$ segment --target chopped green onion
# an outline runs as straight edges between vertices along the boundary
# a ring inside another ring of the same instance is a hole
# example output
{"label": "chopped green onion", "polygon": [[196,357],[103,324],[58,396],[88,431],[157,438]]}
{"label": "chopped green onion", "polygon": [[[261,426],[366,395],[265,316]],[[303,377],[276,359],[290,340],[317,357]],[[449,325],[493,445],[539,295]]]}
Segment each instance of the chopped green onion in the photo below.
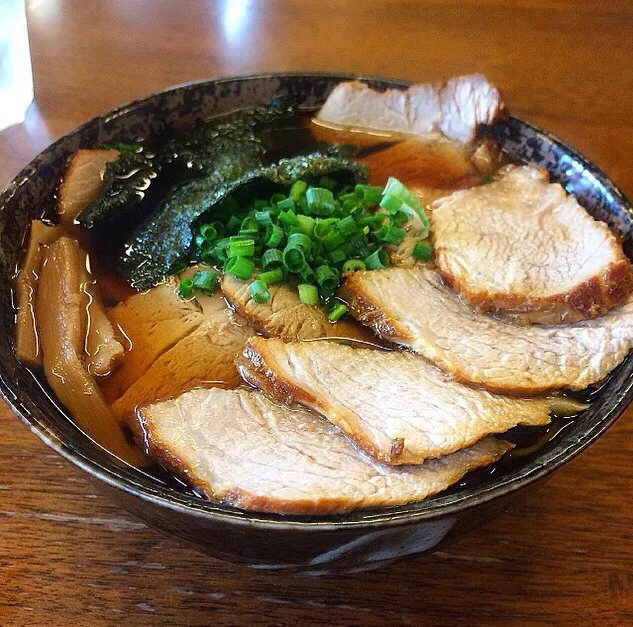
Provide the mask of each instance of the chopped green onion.
{"label": "chopped green onion", "polygon": [[298,226],[297,226],[300,232],[310,237],[313,233],[316,221],[315,219],[309,216],[303,215],[297,215]]}
{"label": "chopped green onion", "polygon": [[269,206],[270,205],[269,201],[261,199],[256,199],[253,203],[253,207],[255,211],[261,211],[266,210]]}
{"label": "chopped green onion", "polygon": [[251,276],[255,267],[252,261],[245,257],[229,257],[225,267],[226,272],[244,280],[249,279]]}
{"label": "chopped green onion", "polygon": [[220,238],[225,236],[225,227],[224,223],[220,220],[214,220],[211,224],[213,225],[217,232]]}
{"label": "chopped green onion", "polygon": [[370,206],[378,205],[381,201],[383,190],[380,186],[364,185],[359,185],[361,184],[355,186],[355,193],[356,197],[362,200]]}
{"label": "chopped green onion", "polygon": [[343,316],[348,313],[349,309],[345,304],[339,301],[333,307],[328,315],[328,320],[331,322],[337,322]]}
{"label": "chopped green onion", "polygon": [[341,206],[345,213],[352,214],[358,209],[358,202],[356,198],[350,199],[340,202]]}
{"label": "chopped green onion", "polygon": [[276,206],[279,211],[295,211],[295,202],[293,198],[285,198],[282,200],[278,201]]}
{"label": "chopped green onion", "polygon": [[308,187],[307,183],[301,180],[298,180],[293,183],[289,193],[289,197],[295,200],[299,199],[306,191]]}
{"label": "chopped green onion", "polygon": [[[398,209],[407,213],[421,222],[423,229],[422,238],[427,236],[429,228],[429,221],[423,208],[419,201],[411,191],[406,188],[403,184],[394,177],[390,177],[383,191],[383,201],[381,201],[381,207],[387,196],[396,198],[401,201],[401,205]],[[389,212],[395,213],[393,210]]]}
{"label": "chopped green onion", "polygon": [[249,257],[254,255],[255,251],[255,243],[254,239],[245,239],[240,236],[235,237],[231,237],[229,249],[229,257]]}
{"label": "chopped green onion", "polygon": [[236,215],[232,215],[229,219],[226,224],[226,233],[228,234],[233,233],[237,233],[240,227],[241,223],[239,219],[234,216]]}
{"label": "chopped green onion", "polygon": [[204,294],[211,295],[216,291],[219,281],[218,273],[211,271],[197,271],[192,278],[192,286],[196,289],[202,291]]}
{"label": "chopped green onion", "polygon": [[240,227],[240,231],[258,231],[259,227],[258,221],[253,217],[248,216],[242,220]]}
{"label": "chopped green onion", "polygon": [[338,250],[340,250],[344,252],[346,256],[346,258],[349,257],[353,256],[353,246],[347,241],[342,244],[341,245]]}
{"label": "chopped green onion", "polygon": [[270,200],[270,204],[274,206],[275,205],[277,205],[281,202],[283,202],[287,200],[286,196],[280,193],[276,193],[271,196]]}
{"label": "chopped green onion", "polygon": [[255,229],[247,229],[245,230],[239,230],[238,235],[247,238],[253,239],[259,236],[259,231]]}
{"label": "chopped green onion", "polygon": [[363,235],[364,234],[358,234],[348,239],[348,243],[352,246],[355,256],[364,257],[370,254],[370,250],[367,244],[367,241]]}
{"label": "chopped green onion", "polygon": [[413,256],[417,259],[421,261],[427,261],[430,259],[432,252],[432,246],[429,244],[422,241],[418,241],[415,245],[413,249]]}
{"label": "chopped green onion", "polygon": [[337,265],[337,264],[345,262],[348,256],[341,248],[338,248],[328,253],[328,258],[332,264]]}
{"label": "chopped green onion", "polygon": [[306,192],[306,198],[309,209],[319,215],[324,213],[329,214],[334,208],[334,198],[332,192],[328,189],[315,187],[311,187]]}
{"label": "chopped green onion", "polygon": [[[194,244],[192,248],[194,258],[216,266],[223,266],[226,272],[242,278],[250,278],[255,267],[260,268],[259,283],[267,285],[281,281],[287,272],[296,275],[301,285],[312,286],[307,292],[326,304],[330,312],[341,304],[334,296],[341,274],[367,269],[374,270],[389,266],[389,258],[383,246],[401,243],[406,234],[406,223],[413,218],[422,222],[422,235],[414,250],[414,258],[426,260],[431,256],[431,247],[424,241],[428,220],[420,203],[412,193],[396,179],[390,179],[384,189],[372,185],[340,186],[333,176],[324,176],[314,188],[300,180],[285,188],[267,198],[244,199],[231,196],[220,202],[214,209],[213,219],[201,220],[193,234]],[[199,276],[200,288],[210,292],[215,288],[212,276],[205,281]],[[263,290],[257,289],[259,300],[266,298]],[[374,211],[379,203],[383,209]]]}
{"label": "chopped green onion", "polygon": [[286,225],[298,226],[298,222],[296,214],[291,209],[287,211],[282,211],[278,216],[279,221]]}
{"label": "chopped green onion", "polygon": [[395,227],[389,224],[385,224],[378,230],[377,234],[377,238],[386,243],[393,244],[398,244],[404,240],[406,234],[405,230],[401,228]]}
{"label": "chopped green onion", "polygon": [[339,285],[339,277],[337,272],[332,267],[325,265],[323,265],[316,268],[315,273],[317,282],[324,292],[329,293],[333,293]]}
{"label": "chopped green onion", "polygon": [[262,257],[262,268],[265,270],[269,268],[277,268],[283,266],[283,256],[281,251],[277,249],[272,248],[265,251]]}
{"label": "chopped green onion", "polygon": [[378,227],[382,226],[385,223],[392,223],[394,217],[386,213],[376,213],[375,215],[371,215],[367,218],[364,218],[358,222],[364,226],[368,225]]}
{"label": "chopped green onion", "polygon": [[319,301],[318,290],[316,286],[309,284],[302,283],[298,285],[299,299],[301,303],[311,305],[317,305]]}
{"label": "chopped green onion", "polygon": [[341,270],[342,274],[350,272],[361,271],[367,269],[365,264],[362,260],[356,259],[348,259],[343,265]]}
{"label": "chopped green onion", "polygon": [[282,242],[284,238],[284,231],[280,226],[273,224],[272,226],[268,227],[265,236],[265,245],[270,248],[277,248]]}
{"label": "chopped green onion", "polygon": [[364,259],[365,264],[367,269],[372,270],[376,270],[384,268],[389,265],[389,260],[388,256],[386,252],[383,248],[379,248]]}
{"label": "chopped green onion", "polygon": [[200,233],[204,239],[208,242],[215,240],[218,236],[218,232],[216,228],[213,224],[203,224],[200,228]]}
{"label": "chopped green onion", "polygon": [[283,252],[283,264],[287,271],[294,273],[300,273],[306,264],[305,255],[301,247],[293,247],[287,246]]}
{"label": "chopped green onion", "polygon": [[390,194],[385,194],[380,202],[380,206],[387,210],[390,214],[394,214],[399,211],[403,204],[402,200]]}
{"label": "chopped green onion", "polygon": [[255,212],[254,217],[258,224],[267,227],[273,224],[270,210],[259,211]]}
{"label": "chopped green onion", "polygon": [[333,230],[323,239],[322,243],[326,250],[330,251],[340,247],[345,241],[345,238],[338,232]]}
{"label": "chopped green onion", "polygon": [[328,236],[332,229],[332,225],[330,220],[317,220],[315,225],[313,229],[313,235],[315,239],[322,241]]}
{"label": "chopped green onion", "polygon": [[267,284],[260,280],[254,280],[250,285],[250,289],[252,297],[254,302],[258,304],[263,304],[267,302],[270,298],[270,293],[268,290]]}
{"label": "chopped green onion", "polygon": [[186,298],[190,298],[193,294],[193,281],[190,279],[180,279],[178,287],[178,294],[181,298],[185,299]]}
{"label": "chopped green onion", "polygon": [[345,237],[349,236],[353,234],[357,231],[357,227],[356,222],[352,216],[347,216],[337,223],[337,228],[339,232]]}
{"label": "chopped green onion", "polygon": [[230,243],[230,238],[223,238],[214,241],[210,246],[203,249],[202,260],[210,265],[217,263],[223,264],[228,255],[228,250]]}
{"label": "chopped green onion", "polygon": [[350,202],[355,206],[358,204],[358,197],[353,191],[351,192],[339,194],[337,198],[338,202],[344,205]]}
{"label": "chopped green onion", "polygon": [[310,265],[306,263],[303,269],[299,272],[299,276],[302,282],[303,283],[307,283],[312,284],[316,283],[316,276],[313,270]]}
{"label": "chopped green onion", "polygon": [[402,211],[398,211],[398,212],[390,217],[390,224],[397,227],[401,227],[412,218],[407,213]]}
{"label": "chopped green onion", "polygon": [[401,200],[401,202],[418,211],[424,210],[418,200],[411,191],[406,188],[399,180],[394,177],[390,177],[383,191],[383,195],[391,195]]}
{"label": "chopped green onion", "polygon": [[290,248],[299,247],[303,249],[306,253],[309,253],[312,247],[312,240],[308,236],[301,232],[297,232],[292,234],[288,236],[287,245]]}
{"label": "chopped green onion", "polygon": [[279,282],[283,280],[284,274],[282,270],[278,268],[262,273],[258,276],[258,279],[267,285],[271,285]]}

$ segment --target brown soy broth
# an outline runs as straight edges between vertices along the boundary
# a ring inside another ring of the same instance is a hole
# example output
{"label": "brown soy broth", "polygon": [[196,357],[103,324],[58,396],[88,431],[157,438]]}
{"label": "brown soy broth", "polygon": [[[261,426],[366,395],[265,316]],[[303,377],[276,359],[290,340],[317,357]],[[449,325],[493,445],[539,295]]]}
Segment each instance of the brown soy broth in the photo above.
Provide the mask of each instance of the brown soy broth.
{"label": "brown soy broth", "polygon": [[[300,121],[267,131],[266,143],[272,147],[270,156],[276,159],[320,148],[324,143],[356,146],[357,159],[370,167],[370,184],[383,185],[390,176],[396,177],[417,193],[424,205],[443,194],[479,183],[482,175],[473,164],[470,151],[445,141],[429,141],[378,134],[361,133],[323,127],[312,123],[311,116],[307,113]],[[515,444],[516,448],[494,465],[471,473],[450,490],[472,487],[489,480],[495,473],[507,471],[520,465],[573,423],[573,417],[553,416],[551,424],[545,427],[515,428],[502,436]],[[90,255],[92,275],[100,289],[105,306],[112,307],[124,301],[135,293],[124,281],[115,275],[104,262],[108,243],[94,239],[84,243]],[[366,327],[351,319],[333,325],[331,337],[325,339],[339,341],[358,349],[401,350],[369,332]],[[198,495],[189,485],[158,464],[153,463],[142,470],[168,488],[189,494]],[[207,380],[222,387],[236,387],[235,382],[222,381],[210,371]],[[36,371],[35,376],[47,388],[43,374]],[[237,318],[233,318],[233,324],[241,324]],[[500,159],[495,168],[503,164]]]}

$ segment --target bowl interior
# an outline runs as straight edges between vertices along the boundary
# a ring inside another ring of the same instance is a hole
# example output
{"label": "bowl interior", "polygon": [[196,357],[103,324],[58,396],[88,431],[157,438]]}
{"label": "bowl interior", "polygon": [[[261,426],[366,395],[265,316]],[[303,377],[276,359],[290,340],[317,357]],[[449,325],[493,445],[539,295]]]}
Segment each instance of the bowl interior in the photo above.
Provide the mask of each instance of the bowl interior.
{"label": "bowl interior", "polygon": [[[339,74],[278,74],[215,80],[181,86],[123,106],[90,121],[60,139],[40,154],[14,179],[0,197],[0,391],[21,419],[50,446],[97,478],[119,488],[170,507],[183,508],[201,516],[220,516],[251,523],[281,523],[299,525],[371,525],[390,520],[431,517],[476,504],[511,490],[518,489],[556,468],[588,445],[613,423],[633,398],[633,355],[629,355],[624,362],[594,394],[592,405],[535,454],[526,457],[506,472],[491,473],[475,487],[459,487],[423,503],[354,513],[343,516],[283,516],[253,513],[211,503],[193,496],[136,469],[122,467],[78,429],[59,408],[52,394],[15,358],[13,345],[15,316],[12,291],[12,279],[21,255],[23,240],[30,220],[41,217],[43,210],[52,210],[57,186],[69,155],[78,149],[161,134],[165,129],[183,127],[215,115],[283,96],[299,104],[311,107],[321,103],[337,83],[353,77]],[[546,168],[595,217],[606,222],[622,237],[627,254],[631,257],[633,250],[633,207],[603,173],[565,144],[543,131],[517,118],[511,118],[495,126],[495,135],[511,157]],[[378,89],[407,86],[405,82],[360,76]]]}

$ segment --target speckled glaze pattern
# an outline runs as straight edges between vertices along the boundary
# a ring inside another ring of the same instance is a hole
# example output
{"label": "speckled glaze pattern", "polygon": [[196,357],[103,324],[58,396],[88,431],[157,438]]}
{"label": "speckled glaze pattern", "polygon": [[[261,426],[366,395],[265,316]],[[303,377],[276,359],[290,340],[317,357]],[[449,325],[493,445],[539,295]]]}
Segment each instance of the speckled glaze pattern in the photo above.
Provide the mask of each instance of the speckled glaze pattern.
{"label": "speckled glaze pattern", "polygon": [[[373,569],[402,558],[421,554],[496,517],[524,492],[545,480],[549,474],[594,441],[614,422],[633,398],[633,356],[629,355],[595,397],[593,405],[545,447],[508,472],[494,474],[475,488],[459,488],[423,503],[393,508],[358,512],[343,516],[300,517],[251,513],[208,502],[180,492],[139,471],[121,465],[76,428],[57,407],[51,395],[15,357],[13,343],[15,318],[11,283],[29,221],[52,209],[56,188],[68,157],[77,149],[161,134],[165,129],[183,127],[213,116],[282,96],[307,107],[319,105],[339,81],[359,77],[378,89],[407,87],[407,82],[336,74],[278,74],[214,80],[180,86],[131,103],[93,119],[55,142],[25,167],[0,196],[0,392],[25,424],[52,448],[93,476],[96,485],[124,508],[155,527],[217,557],[263,569],[283,569],[315,575]],[[597,218],[605,221],[622,236],[629,257],[633,248],[633,207],[600,170],[551,135],[517,118],[510,118],[493,129],[502,146],[513,157],[545,168]]]}

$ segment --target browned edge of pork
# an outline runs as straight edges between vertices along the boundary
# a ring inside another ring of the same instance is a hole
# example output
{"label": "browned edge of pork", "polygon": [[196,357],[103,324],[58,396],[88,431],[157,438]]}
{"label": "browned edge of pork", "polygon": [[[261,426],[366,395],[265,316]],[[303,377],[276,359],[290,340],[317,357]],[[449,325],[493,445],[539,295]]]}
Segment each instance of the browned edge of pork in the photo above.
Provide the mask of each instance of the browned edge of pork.
{"label": "browned edge of pork", "polygon": [[377,334],[385,339],[397,342],[406,342],[414,339],[406,326],[397,320],[393,319],[362,290],[362,271],[345,274],[343,284],[338,289],[337,296],[347,303],[351,314],[358,321],[374,330]]}
{"label": "browned edge of pork", "polygon": [[485,291],[477,292],[468,289],[458,278],[447,272],[438,269],[445,284],[456,292],[462,295],[467,302],[484,313],[497,316],[515,324],[569,324],[601,316],[614,308],[624,304],[633,290],[633,267],[627,258],[623,258],[609,265],[601,275],[593,277],[578,285],[569,292],[543,297],[531,297],[527,301],[524,297],[512,294],[491,294]]}
{"label": "browned edge of pork", "polygon": [[[324,406],[319,398],[307,393],[304,389],[298,388],[291,379],[281,376],[282,369],[279,365],[276,369],[277,362],[270,352],[264,354],[263,349],[266,345],[265,341],[257,341],[261,338],[254,337],[248,340],[241,356],[237,358],[236,363],[242,377],[245,381],[261,390],[265,395],[274,400],[290,405],[297,403],[307,406],[317,411],[326,417],[328,408]],[[397,466],[403,464],[398,459],[404,447],[404,442],[402,438],[393,438],[389,455],[374,446],[368,440],[356,435],[365,433],[364,427],[356,420],[352,414],[347,414],[345,435],[359,449],[373,458],[389,465]]]}
{"label": "browned edge of pork", "polygon": [[248,339],[241,355],[237,357],[236,364],[243,379],[249,384],[263,391],[265,395],[272,399],[291,405],[295,402],[317,405],[318,399],[295,386],[292,381],[278,375],[282,368],[279,368],[276,372],[273,366],[267,365],[277,363],[271,355],[264,356],[252,343],[255,338]]}

